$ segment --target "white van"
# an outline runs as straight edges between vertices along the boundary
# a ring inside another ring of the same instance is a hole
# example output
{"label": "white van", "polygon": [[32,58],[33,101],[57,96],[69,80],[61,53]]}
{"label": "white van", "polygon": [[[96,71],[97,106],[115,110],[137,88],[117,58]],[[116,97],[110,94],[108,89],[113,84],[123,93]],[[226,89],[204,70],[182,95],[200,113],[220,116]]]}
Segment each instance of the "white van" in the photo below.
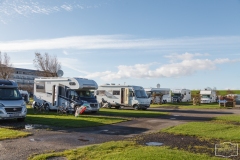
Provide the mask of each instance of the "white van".
{"label": "white van", "polygon": [[26,105],[18,89],[18,86],[16,82],[9,80],[0,80],[0,120],[7,119],[16,119],[19,121],[24,121],[27,113],[27,110]]}

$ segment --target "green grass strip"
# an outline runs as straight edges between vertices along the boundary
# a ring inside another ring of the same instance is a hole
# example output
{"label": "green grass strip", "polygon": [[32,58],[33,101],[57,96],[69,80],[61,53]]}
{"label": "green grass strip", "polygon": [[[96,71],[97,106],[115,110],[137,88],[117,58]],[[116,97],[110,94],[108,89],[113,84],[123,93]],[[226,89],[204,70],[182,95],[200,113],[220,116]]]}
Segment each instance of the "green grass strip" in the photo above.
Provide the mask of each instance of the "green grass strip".
{"label": "green grass strip", "polygon": [[133,142],[129,141],[115,141],[113,142],[109,142],[98,145],[94,145],[82,148],[75,149],[71,150],[67,150],[63,152],[54,153],[50,153],[38,155],[34,157],[29,158],[29,160],[45,160],[52,157],[65,157],[69,160],[77,160],[81,159],[88,160],[143,160],[141,159],[148,160],[154,160],[158,159],[165,160],[201,160],[222,160],[219,158],[215,157],[211,157],[207,155],[203,154],[198,154],[190,153],[186,151],[171,149],[167,147],[163,147],[143,146],[137,145]]}
{"label": "green grass strip", "polygon": [[233,125],[229,124],[224,124],[205,122],[190,122],[188,123],[169,128],[161,130],[161,131],[174,134],[188,135],[193,136],[197,136],[202,138],[211,139],[218,139],[229,140],[227,141],[233,140],[240,141],[240,135],[239,137],[240,131],[240,126]]}
{"label": "green grass strip", "polygon": [[19,138],[25,137],[29,135],[31,135],[31,133],[20,131],[10,129],[4,128],[0,128],[0,140],[10,139]]}

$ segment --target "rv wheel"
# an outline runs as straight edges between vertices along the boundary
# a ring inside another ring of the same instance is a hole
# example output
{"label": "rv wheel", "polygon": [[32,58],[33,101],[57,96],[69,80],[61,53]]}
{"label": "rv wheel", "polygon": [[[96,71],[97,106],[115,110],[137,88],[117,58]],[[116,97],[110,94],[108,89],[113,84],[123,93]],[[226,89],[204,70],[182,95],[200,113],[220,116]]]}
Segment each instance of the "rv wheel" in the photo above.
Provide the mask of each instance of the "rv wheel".
{"label": "rv wheel", "polygon": [[135,110],[139,110],[139,106],[135,104],[133,107]]}
{"label": "rv wheel", "polygon": [[120,109],[120,106],[115,106],[116,109]]}
{"label": "rv wheel", "polygon": [[108,108],[111,108],[111,104],[109,102],[108,104]]}

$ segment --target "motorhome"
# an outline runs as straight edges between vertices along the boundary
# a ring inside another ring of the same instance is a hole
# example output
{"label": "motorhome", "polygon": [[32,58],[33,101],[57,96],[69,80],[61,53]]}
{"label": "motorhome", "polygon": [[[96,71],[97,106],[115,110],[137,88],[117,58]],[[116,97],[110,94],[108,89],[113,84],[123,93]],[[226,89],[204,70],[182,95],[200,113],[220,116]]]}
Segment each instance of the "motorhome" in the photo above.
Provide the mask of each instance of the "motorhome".
{"label": "motorhome", "polygon": [[23,90],[19,90],[19,91],[23,98],[26,104],[30,103],[29,102],[29,95],[28,91]]}
{"label": "motorhome", "polygon": [[0,80],[0,120],[5,119],[16,119],[19,121],[24,121],[27,113],[27,110],[26,105],[18,89],[18,86],[16,82],[15,81],[7,80]]}
{"label": "motorhome", "polygon": [[34,101],[32,105],[33,109],[35,107],[36,103],[40,103],[41,104],[45,103],[49,109],[53,110],[57,110],[59,106],[65,105],[65,106],[69,107],[73,111],[74,111],[79,107],[83,105],[87,107],[88,108],[84,111],[87,112],[95,112],[99,111],[99,105],[96,99],[92,93],[91,94],[91,90],[96,90],[98,87],[97,83],[93,80],[82,78],[78,78],[58,77],[45,77],[41,78],[35,78],[34,83]]}
{"label": "motorhome", "polygon": [[201,103],[212,103],[217,102],[217,99],[216,90],[214,90],[208,87],[209,88],[204,88],[204,89],[200,91],[201,101]]}
{"label": "motorhome", "polygon": [[[160,103],[162,100],[162,104],[163,103],[171,102],[171,92],[170,88],[144,88],[144,89],[146,92],[150,100],[151,104],[154,103]],[[155,98],[154,96],[155,94]]]}
{"label": "motorhome", "polygon": [[191,90],[187,89],[173,89],[172,92],[172,102],[187,102],[191,101]]}
{"label": "motorhome", "polygon": [[108,103],[108,107],[111,108],[111,107],[120,108],[121,106],[125,107],[124,106],[132,107],[137,110],[137,109],[141,109],[145,110],[150,107],[150,102],[146,93],[143,87],[139,86],[129,85],[116,85],[113,83],[111,84],[107,84],[99,86],[98,90],[96,92],[96,96],[99,103],[103,102]]}

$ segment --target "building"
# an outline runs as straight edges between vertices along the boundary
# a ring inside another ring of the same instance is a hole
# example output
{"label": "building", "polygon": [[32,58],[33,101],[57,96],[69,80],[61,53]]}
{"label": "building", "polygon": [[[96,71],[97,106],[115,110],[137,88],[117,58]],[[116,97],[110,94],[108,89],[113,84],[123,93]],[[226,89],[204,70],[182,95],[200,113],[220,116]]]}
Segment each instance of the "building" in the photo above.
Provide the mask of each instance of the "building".
{"label": "building", "polygon": [[15,83],[16,81],[19,87],[19,89],[26,90],[30,93],[33,93],[33,89],[34,81],[35,78],[39,77],[38,74],[39,76],[39,71],[37,70],[26,69],[20,68],[14,68],[14,74],[13,74],[11,79],[15,81]]}

